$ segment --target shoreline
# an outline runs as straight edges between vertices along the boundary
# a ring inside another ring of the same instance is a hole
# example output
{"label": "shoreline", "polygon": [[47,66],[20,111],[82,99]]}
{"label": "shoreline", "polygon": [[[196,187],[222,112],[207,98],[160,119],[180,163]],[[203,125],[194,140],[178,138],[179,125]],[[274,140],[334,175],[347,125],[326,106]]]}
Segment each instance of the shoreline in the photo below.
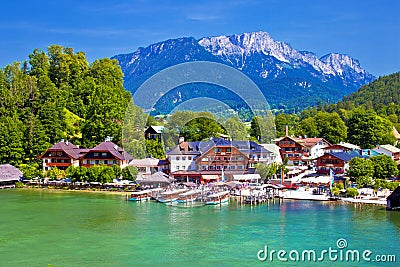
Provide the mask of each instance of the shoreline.
{"label": "shoreline", "polygon": [[386,201],[386,197],[385,199],[381,198],[381,200],[377,199],[353,198],[343,197],[336,200],[330,200],[328,196],[324,195],[315,195],[308,193],[304,191],[288,191],[282,196],[286,199],[297,200],[319,201],[339,202],[350,203],[362,204],[375,205],[385,206],[387,205]]}
{"label": "shoreline", "polygon": [[[288,191],[279,198],[296,201],[313,201],[332,202],[336,202],[352,204],[360,204],[373,205],[386,206],[386,200],[365,199],[347,198],[341,198],[336,201],[332,201],[325,195],[319,195],[305,194],[304,192],[292,191]],[[52,188],[24,187],[22,188],[14,188],[17,190],[23,190],[42,191],[55,193],[76,192],[78,193],[101,194],[117,195],[125,197],[132,191],[120,191],[98,190],[87,190],[89,189],[78,190],[70,189]]]}
{"label": "shoreline", "polygon": [[119,195],[124,196],[130,192],[117,191],[97,190],[91,190],[85,189],[79,190],[69,189],[53,188],[39,187],[24,187],[22,188],[14,188],[17,190],[27,190],[38,191],[55,192],[59,193],[60,192],[70,192],[87,193],[91,193],[89,194],[95,193],[106,194],[115,195]]}

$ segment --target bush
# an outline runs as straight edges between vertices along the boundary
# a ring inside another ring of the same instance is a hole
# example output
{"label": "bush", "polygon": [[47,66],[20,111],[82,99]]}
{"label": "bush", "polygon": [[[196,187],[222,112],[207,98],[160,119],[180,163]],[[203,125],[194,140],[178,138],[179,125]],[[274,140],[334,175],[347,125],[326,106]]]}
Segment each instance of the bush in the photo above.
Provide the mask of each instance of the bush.
{"label": "bush", "polygon": [[347,188],[346,191],[346,196],[349,197],[355,197],[359,194],[357,189],[355,188]]}
{"label": "bush", "polygon": [[15,188],[21,188],[25,187],[25,184],[21,182],[16,182],[15,184]]}
{"label": "bush", "polygon": [[386,188],[387,188],[392,191],[396,189],[400,184],[400,183],[396,181],[394,182],[389,182],[386,184]]}
{"label": "bush", "polygon": [[333,189],[332,187],[332,194],[336,196],[338,196],[340,193],[340,189],[338,187],[334,187]]}

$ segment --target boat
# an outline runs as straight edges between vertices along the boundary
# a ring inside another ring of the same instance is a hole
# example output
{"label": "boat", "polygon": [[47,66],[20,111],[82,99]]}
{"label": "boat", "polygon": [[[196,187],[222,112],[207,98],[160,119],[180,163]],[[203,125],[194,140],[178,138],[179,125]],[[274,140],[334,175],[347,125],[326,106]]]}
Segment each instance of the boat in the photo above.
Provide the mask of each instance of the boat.
{"label": "boat", "polygon": [[192,202],[196,201],[196,200],[198,196],[201,192],[201,190],[192,190],[185,192],[178,195],[177,202],[181,203],[185,203]]}
{"label": "boat", "polygon": [[219,192],[211,194],[206,197],[205,204],[208,205],[216,205],[221,204],[228,203],[230,194],[229,191],[222,191],[224,192]]}
{"label": "boat", "polygon": [[143,191],[133,192],[132,192],[128,198],[129,201],[146,201],[150,200],[152,195],[152,191],[150,190],[141,190]]}
{"label": "boat", "polygon": [[179,195],[189,190],[187,189],[176,189],[178,190],[174,190],[162,192],[159,198],[157,198],[157,201],[162,202],[160,203],[174,202],[177,200]]}

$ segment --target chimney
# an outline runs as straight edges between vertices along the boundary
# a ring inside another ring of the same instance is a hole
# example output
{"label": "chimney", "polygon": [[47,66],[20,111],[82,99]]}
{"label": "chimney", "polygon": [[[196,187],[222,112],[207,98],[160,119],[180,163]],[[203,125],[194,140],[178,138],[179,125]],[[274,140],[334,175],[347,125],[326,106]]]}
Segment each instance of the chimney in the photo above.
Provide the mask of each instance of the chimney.
{"label": "chimney", "polygon": [[61,142],[64,142],[64,139],[61,139]]}
{"label": "chimney", "polygon": [[66,143],[67,147],[69,145],[69,141],[67,139]]}
{"label": "chimney", "polygon": [[288,135],[288,125],[287,124],[285,128],[286,138]]}
{"label": "chimney", "polygon": [[184,137],[179,137],[179,144],[183,143],[184,141]]}

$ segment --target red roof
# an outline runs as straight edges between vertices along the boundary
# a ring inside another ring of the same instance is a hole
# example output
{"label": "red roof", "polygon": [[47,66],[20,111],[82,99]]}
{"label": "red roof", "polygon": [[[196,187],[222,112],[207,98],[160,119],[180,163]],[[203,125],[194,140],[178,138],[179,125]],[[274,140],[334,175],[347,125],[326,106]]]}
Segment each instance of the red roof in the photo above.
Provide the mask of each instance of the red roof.
{"label": "red roof", "polygon": [[131,160],[134,158],[130,154],[126,152],[120,147],[114,143],[110,141],[107,141],[103,142],[91,149],[90,149],[87,151],[88,153],[93,152],[107,152],[111,153],[114,157],[120,160]]}
{"label": "red roof", "polygon": [[62,151],[67,154],[70,158],[77,159],[84,153],[85,153],[89,150],[84,148],[83,149],[79,148],[70,142],[66,141],[62,141],[57,143],[50,148],[44,153],[40,156],[38,157],[42,159],[47,152],[58,151]]}

